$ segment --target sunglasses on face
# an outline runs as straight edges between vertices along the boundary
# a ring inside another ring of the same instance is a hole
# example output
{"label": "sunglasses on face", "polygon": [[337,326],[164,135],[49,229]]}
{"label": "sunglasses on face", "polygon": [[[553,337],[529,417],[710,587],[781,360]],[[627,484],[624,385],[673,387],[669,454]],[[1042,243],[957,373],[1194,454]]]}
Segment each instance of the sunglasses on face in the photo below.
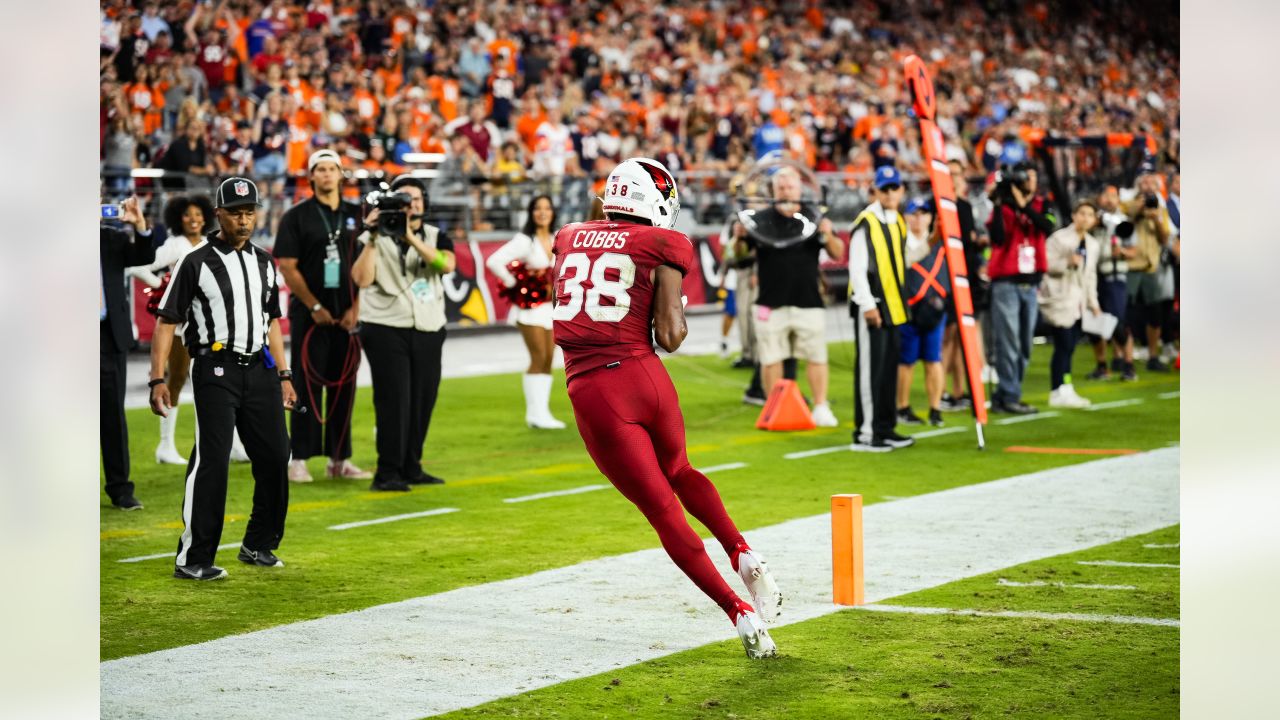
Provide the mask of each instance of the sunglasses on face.
{"label": "sunglasses on face", "polygon": [[881,191],[886,192],[891,192],[896,191],[902,189],[902,186],[899,184],[892,184],[881,187]]}

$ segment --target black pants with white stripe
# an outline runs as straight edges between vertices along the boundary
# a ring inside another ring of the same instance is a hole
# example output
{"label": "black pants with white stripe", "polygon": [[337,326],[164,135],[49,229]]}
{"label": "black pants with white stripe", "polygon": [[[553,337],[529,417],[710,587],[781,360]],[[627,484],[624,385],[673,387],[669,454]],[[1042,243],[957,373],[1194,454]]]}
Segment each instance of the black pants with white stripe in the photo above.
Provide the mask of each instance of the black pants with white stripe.
{"label": "black pants with white stripe", "polygon": [[361,332],[363,347],[370,364],[377,431],[376,443],[378,455],[376,475],[377,480],[410,480],[422,475],[421,460],[425,440],[436,401],[441,377],[442,348],[446,334],[445,330],[427,332],[364,322]]}
{"label": "black pants with white stripe", "polygon": [[863,313],[856,312],[854,320],[855,332],[854,391],[855,419],[854,441],[870,442],[873,437],[883,437],[893,433],[896,426],[896,403],[897,375],[900,340],[897,326],[883,324],[878,328],[870,328]]}
{"label": "black pants with white stripe", "polygon": [[233,431],[237,429],[251,462],[254,485],[252,509],[242,543],[251,550],[276,550],[283,536],[288,502],[287,468],[289,457],[289,439],[286,431],[280,383],[275,370],[264,367],[259,356],[247,367],[212,356],[196,356],[191,373],[196,416],[196,444],[188,464],[182,512],[184,529],[180,538],[176,562],[180,565],[205,565],[213,562],[221,538],[227,492],[229,460]]}

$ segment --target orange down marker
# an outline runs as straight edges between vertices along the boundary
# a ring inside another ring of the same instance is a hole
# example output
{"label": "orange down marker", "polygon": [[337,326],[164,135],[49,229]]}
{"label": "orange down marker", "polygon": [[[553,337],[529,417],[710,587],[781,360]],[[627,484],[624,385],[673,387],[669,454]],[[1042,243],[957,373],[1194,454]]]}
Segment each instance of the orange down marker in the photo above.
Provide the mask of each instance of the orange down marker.
{"label": "orange down marker", "polygon": [[768,399],[757,420],[756,427],[763,430],[774,431],[793,431],[814,429],[816,425],[799,389],[794,381],[782,379],[778,381],[771,390]]}
{"label": "orange down marker", "polygon": [[865,603],[864,588],[864,554],[863,550],[862,497],[857,494],[832,495],[831,502],[832,552],[833,572],[833,603],[841,605],[860,605]]}

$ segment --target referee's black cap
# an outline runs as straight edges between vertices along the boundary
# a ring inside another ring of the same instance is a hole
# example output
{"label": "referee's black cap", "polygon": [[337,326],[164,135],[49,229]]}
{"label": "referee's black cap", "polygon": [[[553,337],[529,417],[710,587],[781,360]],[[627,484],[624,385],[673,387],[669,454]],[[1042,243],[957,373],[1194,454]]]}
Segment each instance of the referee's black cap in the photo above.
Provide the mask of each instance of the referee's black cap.
{"label": "referee's black cap", "polygon": [[255,183],[247,178],[241,177],[230,177],[222,182],[217,189],[215,197],[215,206],[219,208],[232,208],[247,205],[261,206],[258,189]]}

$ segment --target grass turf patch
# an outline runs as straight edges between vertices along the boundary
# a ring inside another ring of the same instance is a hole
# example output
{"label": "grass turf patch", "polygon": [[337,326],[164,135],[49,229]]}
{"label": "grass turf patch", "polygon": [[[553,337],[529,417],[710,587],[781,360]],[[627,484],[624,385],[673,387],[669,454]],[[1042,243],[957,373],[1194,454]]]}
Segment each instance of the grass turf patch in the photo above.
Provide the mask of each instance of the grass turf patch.
{"label": "grass turf patch", "polygon": [[[312,459],[317,482],[292,486],[287,533],[279,552],[288,566],[278,569],[251,568],[236,563],[233,550],[218,554],[232,577],[215,583],[183,583],[170,578],[172,558],[120,564],[119,559],[174,551],[179,534],[184,468],[152,464],[157,420],[145,410],[129,411],[136,492],[147,506],[142,512],[120,513],[103,498],[100,555],[101,658],[111,659],[523,575],[592,559],[659,546],[655,535],[642,516],[613,489],[517,504],[502,503],[502,499],[605,482],[591,463],[576,431],[538,432],[524,428],[518,375],[445,380],[424,455],[428,470],[449,480],[447,485],[389,494],[368,493],[366,481],[322,479],[323,459]],[[1089,457],[1003,453],[1008,444],[1156,449],[1178,438],[1178,402],[1157,397],[1178,387],[1177,375],[1146,375],[1137,383],[1081,383],[1080,391],[1097,401],[1136,398],[1144,402],[1094,413],[1066,412],[1051,419],[988,429],[988,450],[976,452],[970,422],[961,414],[947,414],[948,423],[970,427],[966,431],[925,439],[909,450],[874,456],[842,452],[784,461],[783,454],[849,443],[852,419],[848,344],[832,345],[832,402],[842,427],[797,433],[765,433],[753,429],[758,409],[738,402],[749,375],[714,357],[671,357],[666,361],[681,396],[693,464],[702,467],[744,461],[748,467],[712,474],[731,515],[743,530],[827,512],[831,493],[861,492],[869,503],[1086,461]],[[233,465],[222,543],[239,541],[247,516],[253,483],[247,465]],[[366,387],[358,393],[353,427],[355,462],[370,469],[375,464],[371,395]],[[443,507],[459,508],[458,513],[337,531],[327,529],[333,525]],[[1028,401],[1042,403],[1047,395],[1047,347],[1036,347],[1026,386]],[[186,453],[192,441],[192,411],[187,407],[178,426],[179,446]],[[552,408],[564,420],[573,417],[563,390],[554,394]],[[917,372],[916,407],[922,406]],[[522,352],[513,337],[512,352]]]}
{"label": "grass turf patch", "polygon": [[[444,718],[790,718],[876,717],[881,718],[990,717],[1000,715],[1065,718],[1138,718],[1175,716],[1179,708],[1179,630],[1175,628],[1036,619],[884,614],[857,610],[845,611],[772,630],[781,657],[768,661],[747,661],[735,639],[447,714]],[[1176,562],[1177,549],[1144,549],[1142,544],[1177,542],[1177,527],[1019,566],[884,601],[891,605],[1177,617],[1178,570],[1086,567],[1107,584],[1131,583],[1140,590],[1127,592],[1050,588],[996,587],[997,578],[1054,578],[1071,571],[1079,560],[1115,559],[1162,562]]]}

